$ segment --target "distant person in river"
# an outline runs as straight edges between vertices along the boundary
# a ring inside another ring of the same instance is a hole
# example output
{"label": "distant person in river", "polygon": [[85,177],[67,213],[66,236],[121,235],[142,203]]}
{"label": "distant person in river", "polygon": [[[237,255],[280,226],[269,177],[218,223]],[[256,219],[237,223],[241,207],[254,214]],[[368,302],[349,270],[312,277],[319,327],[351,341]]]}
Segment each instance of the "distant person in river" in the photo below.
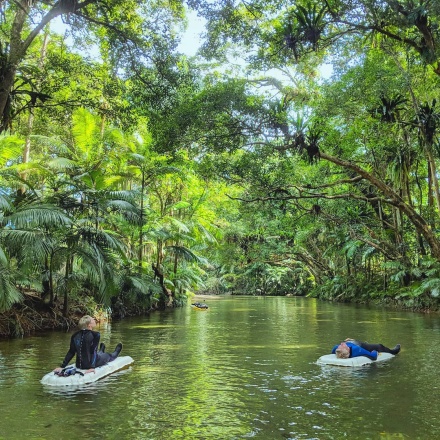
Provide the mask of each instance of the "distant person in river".
{"label": "distant person in river", "polygon": [[72,335],[70,343],[70,347],[60,367],[55,368],[53,372],[58,373],[69,364],[72,358],[76,355],[76,367],[82,369],[93,371],[94,368],[104,365],[116,359],[122,350],[122,344],[118,343],[113,353],[105,353],[105,345],[101,343],[98,352],[98,346],[100,339],[100,333],[93,330],[96,326],[96,322],[94,318],[88,315],[84,315],[79,321],[78,326],[80,330]]}
{"label": "distant person in river", "polygon": [[377,360],[378,353],[383,352],[392,354],[397,355],[400,351],[401,346],[398,344],[392,349],[388,348],[381,344],[372,344],[365,342],[359,341],[351,338],[347,338],[344,342],[334,346],[332,350],[332,354],[336,354],[336,358],[344,359],[356,357],[361,356],[365,356],[372,360]]}
{"label": "distant person in river", "polygon": [[196,302],[194,303],[190,304],[194,306],[195,306],[195,307],[204,309],[208,309],[208,305],[204,303]]}

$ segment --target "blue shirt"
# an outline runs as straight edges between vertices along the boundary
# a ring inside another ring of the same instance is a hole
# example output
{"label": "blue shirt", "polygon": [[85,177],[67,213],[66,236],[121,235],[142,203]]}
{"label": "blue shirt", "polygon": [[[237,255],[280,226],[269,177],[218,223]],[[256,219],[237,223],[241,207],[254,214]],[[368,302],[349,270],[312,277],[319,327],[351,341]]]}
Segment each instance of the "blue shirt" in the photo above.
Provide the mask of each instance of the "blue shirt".
{"label": "blue shirt", "polygon": [[[375,349],[371,352],[351,342],[346,342],[346,344],[350,349],[350,357],[366,356],[367,357],[373,360],[377,360],[378,353]],[[339,344],[334,346],[332,350],[332,354],[335,354],[336,350],[339,345]]]}

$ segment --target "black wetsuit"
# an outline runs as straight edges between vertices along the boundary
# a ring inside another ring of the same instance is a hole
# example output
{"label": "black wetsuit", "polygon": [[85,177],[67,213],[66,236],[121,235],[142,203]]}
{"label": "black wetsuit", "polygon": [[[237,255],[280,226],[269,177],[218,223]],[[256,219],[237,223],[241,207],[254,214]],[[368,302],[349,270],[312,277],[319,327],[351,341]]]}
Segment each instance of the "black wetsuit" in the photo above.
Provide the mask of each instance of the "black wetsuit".
{"label": "black wetsuit", "polygon": [[368,351],[373,352],[371,351],[384,352],[393,354],[397,354],[395,349],[391,349],[381,344],[371,344],[369,343],[356,340],[353,340],[352,343],[359,346]]}
{"label": "black wetsuit", "polygon": [[[383,352],[390,353],[396,355],[400,350],[400,345],[398,345],[394,348],[390,349],[381,344],[372,344],[356,340],[347,340],[349,341],[344,341],[350,351],[350,358],[359,356],[363,356],[367,357],[372,360],[376,360],[379,352]],[[335,354],[339,346],[339,344],[332,347],[332,354]]]}
{"label": "black wetsuit", "polygon": [[104,365],[112,360],[111,354],[98,351],[98,346],[100,338],[100,333],[88,329],[81,330],[72,335],[70,343],[70,347],[61,365],[62,368],[66,367],[72,358],[76,355],[76,368],[87,369],[98,367]]}

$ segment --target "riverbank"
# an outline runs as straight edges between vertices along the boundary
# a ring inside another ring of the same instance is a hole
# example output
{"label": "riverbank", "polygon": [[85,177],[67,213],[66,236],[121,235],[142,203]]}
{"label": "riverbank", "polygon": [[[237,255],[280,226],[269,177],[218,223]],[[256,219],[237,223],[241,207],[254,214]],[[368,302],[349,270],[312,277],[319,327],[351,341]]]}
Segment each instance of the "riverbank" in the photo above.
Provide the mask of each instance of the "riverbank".
{"label": "riverbank", "polygon": [[56,302],[52,308],[37,296],[31,293],[24,294],[24,301],[16,304],[9,310],[0,314],[0,338],[4,339],[27,336],[40,332],[53,330],[64,331],[69,331],[69,329],[76,328],[78,321],[83,315],[91,315],[99,322],[131,316],[148,315],[153,309],[144,309],[138,306],[134,306],[130,308],[126,307],[121,308],[116,305],[113,311],[98,305],[91,299],[83,298],[84,302],[75,301],[71,301],[67,315],[64,316],[61,302]]}
{"label": "riverbank", "polygon": [[[61,331],[69,331],[69,329],[75,328],[80,317],[87,314],[94,316],[98,322],[104,322],[113,319],[121,319],[125,317],[147,315],[156,310],[151,308],[147,309],[137,306],[129,308],[125,306],[121,307],[116,304],[112,310],[106,308],[102,308],[93,301],[85,301],[82,303],[71,301],[67,316],[63,315],[61,303],[56,302],[53,307],[49,307],[38,295],[29,292],[24,295],[24,302],[15,304],[9,311],[0,314],[0,338],[4,339],[27,336],[40,332],[56,330]],[[191,302],[198,301],[209,301],[218,300],[225,295],[220,296],[211,294],[200,294],[191,298]]]}
{"label": "riverbank", "polygon": [[[50,307],[39,298],[31,294],[26,294],[22,303],[17,303],[9,310],[0,314],[0,338],[8,338],[21,337],[33,334],[40,331],[57,330],[68,330],[76,326],[78,321],[79,317],[90,313],[90,309],[83,305],[73,302],[66,317],[62,314],[62,304],[55,303],[53,307]],[[99,316],[98,309],[92,313]]]}
{"label": "riverbank", "polygon": [[197,294],[191,298],[191,302],[196,302],[200,300],[215,300],[222,299],[228,296],[232,297],[232,295],[222,295],[204,294]]}
{"label": "riverbank", "polygon": [[[75,328],[80,317],[87,314],[95,317],[98,322],[103,322],[113,319],[122,319],[126,317],[146,316],[158,309],[150,308],[146,309],[134,304],[131,308],[115,304],[112,310],[98,305],[93,301],[82,298],[83,303],[71,301],[67,316],[63,315],[61,303],[55,303],[54,307],[50,307],[39,298],[39,296],[28,293],[22,303],[17,304],[10,310],[0,314],[0,339],[6,339],[27,336],[40,332],[56,330],[65,331]],[[410,311],[423,314],[440,313],[438,307],[412,307],[400,301],[375,301],[365,302],[317,298],[321,302],[341,302],[368,305],[395,310]],[[212,302],[220,300],[234,295],[197,294],[188,299],[188,303],[202,302],[208,305]]]}

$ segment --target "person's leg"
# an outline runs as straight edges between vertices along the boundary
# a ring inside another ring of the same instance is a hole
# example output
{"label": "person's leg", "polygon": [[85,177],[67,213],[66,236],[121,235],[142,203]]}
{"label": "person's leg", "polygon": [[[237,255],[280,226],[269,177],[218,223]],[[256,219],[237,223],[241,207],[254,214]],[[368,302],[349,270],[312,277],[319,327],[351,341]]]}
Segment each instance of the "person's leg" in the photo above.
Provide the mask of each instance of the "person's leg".
{"label": "person's leg", "polygon": [[110,353],[97,352],[97,359],[94,367],[98,367],[106,364],[116,359],[120,353],[122,349],[122,344],[118,343],[116,347],[114,352],[110,354]]}
{"label": "person's leg", "polygon": [[109,362],[117,358],[119,355],[122,349],[122,343],[118,343],[116,347],[114,352],[110,355],[111,358]]}
{"label": "person's leg", "polygon": [[108,353],[97,352],[97,358],[95,363],[95,367],[99,367],[104,365],[111,361],[111,355]]}
{"label": "person's leg", "polygon": [[395,355],[399,353],[400,349],[400,344],[398,344],[392,349],[391,349],[387,347],[382,344],[372,344],[365,342],[361,342],[360,345],[363,348],[371,352],[371,351],[375,350],[379,352],[384,352],[389,353]]}

